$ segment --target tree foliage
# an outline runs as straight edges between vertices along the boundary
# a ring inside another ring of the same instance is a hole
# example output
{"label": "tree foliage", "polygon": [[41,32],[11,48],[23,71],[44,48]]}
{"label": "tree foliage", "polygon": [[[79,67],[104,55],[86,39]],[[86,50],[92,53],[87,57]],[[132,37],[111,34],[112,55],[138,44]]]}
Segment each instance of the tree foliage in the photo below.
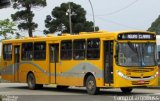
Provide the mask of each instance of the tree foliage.
{"label": "tree foliage", "polygon": [[[87,21],[85,15],[86,15],[86,11],[81,6],[81,5],[76,4],[72,2],[71,2],[68,3],[63,3],[59,6],[61,7],[55,7],[52,12],[51,15],[47,15],[46,18],[45,23],[45,27],[48,29],[44,30],[44,32],[45,34],[52,33],[59,31],[61,32],[68,33],[70,32],[69,21],[69,15],[66,15],[66,11],[67,12],[69,8],[69,4],[70,3],[71,10],[71,13],[75,12],[73,13],[75,14],[71,16],[72,28],[73,33],[85,32],[89,32],[94,30],[93,26],[93,22],[91,21]],[[96,26],[96,30],[99,30],[98,26],[97,28]]]}
{"label": "tree foliage", "polygon": [[17,30],[13,28],[16,26],[16,25],[8,19],[4,19],[6,20],[0,20],[0,36],[2,36],[6,39],[10,38],[9,37],[8,34],[14,34],[14,30],[15,31]]}
{"label": "tree foliage", "polygon": [[160,34],[160,14],[159,17],[152,23],[150,29],[149,27],[148,31],[157,32],[155,33]]}
{"label": "tree foliage", "polygon": [[18,27],[19,29],[28,30],[28,33],[30,37],[34,36],[32,34],[33,30],[35,30],[38,26],[39,25],[34,22],[33,21],[34,14],[31,10],[31,8],[39,6],[42,7],[46,6],[46,0],[14,0],[13,4],[13,8],[16,9],[22,9],[21,11],[17,11],[16,13],[11,15],[11,16],[13,20],[14,21],[18,21],[19,23]]}

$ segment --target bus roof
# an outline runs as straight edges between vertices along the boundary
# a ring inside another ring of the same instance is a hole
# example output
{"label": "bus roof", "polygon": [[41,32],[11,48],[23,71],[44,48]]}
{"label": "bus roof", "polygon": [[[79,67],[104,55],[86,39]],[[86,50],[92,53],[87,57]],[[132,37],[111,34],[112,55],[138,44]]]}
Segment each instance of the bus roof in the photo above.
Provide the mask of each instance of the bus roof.
{"label": "bus roof", "polygon": [[89,32],[80,32],[82,33],[72,35],[67,33],[64,33],[61,35],[56,36],[52,34],[51,36],[51,34],[44,36],[40,36],[28,37],[24,37],[19,39],[15,39],[3,40],[2,43],[17,42],[28,42],[26,41],[30,42],[31,40],[35,41],[39,41],[52,40],[56,41],[60,40],[79,39],[85,38],[83,39],[88,38],[101,38],[99,37],[103,38],[103,37],[105,38],[106,37],[114,39],[116,39],[118,34],[125,33],[145,33],[156,34],[152,32],[143,31],[133,30],[127,30],[129,31],[125,30],[127,31],[118,31],[114,32],[116,31],[112,32],[105,31]]}

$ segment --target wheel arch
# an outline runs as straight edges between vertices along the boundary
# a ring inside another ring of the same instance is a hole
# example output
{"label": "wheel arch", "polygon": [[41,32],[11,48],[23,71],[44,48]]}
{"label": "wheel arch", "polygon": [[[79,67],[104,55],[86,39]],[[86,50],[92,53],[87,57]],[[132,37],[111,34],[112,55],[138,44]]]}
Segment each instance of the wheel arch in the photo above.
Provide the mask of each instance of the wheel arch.
{"label": "wheel arch", "polygon": [[90,72],[87,72],[84,77],[83,82],[83,86],[86,86],[86,81],[89,76],[93,76],[95,78],[94,74]]}

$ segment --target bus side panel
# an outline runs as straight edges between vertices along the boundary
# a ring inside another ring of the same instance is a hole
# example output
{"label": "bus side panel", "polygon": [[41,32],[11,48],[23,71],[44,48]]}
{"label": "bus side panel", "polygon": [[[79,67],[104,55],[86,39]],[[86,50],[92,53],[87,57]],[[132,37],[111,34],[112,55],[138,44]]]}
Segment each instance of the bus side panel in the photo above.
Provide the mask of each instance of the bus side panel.
{"label": "bus side panel", "polygon": [[83,79],[82,78],[74,77],[66,77],[58,76],[57,79],[57,85],[61,85],[72,86],[83,86]]}
{"label": "bus side panel", "polygon": [[3,80],[5,80],[9,82],[14,82],[14,75],[6,74],[2,74],[1,76]]}
{"label": "bus side panel", "polygon": [[23,83],[27,82],[27,76],[29,72],[32,72],[34,74],[36,81],[37,84],[48,84],[49,82],[49,81],[48,77],[49,79],[48,72],[46,69],[47,67],[45,63],[46,62],[41,62],[35,61],[37,62],[21,62],[20,67],[19,78],[20,82],[24,82]]}
{"label": "bus side panel", "polygon": [[[83,85],[84,83],[84,76],[80,78],[78,77],[67,77],[57,76],[57,84],[60,85],[73,86],[85,86]],[[104,83],[103,80],[104,82],[103,78],[96,78],[96,83],[97,87],[104,87]],[[75,75],[76,75],[76,74],[75,73]]]}
{"label": "bus side panel", "polygon": [[160,67],[158,67],[159,70],[158,73],[159,71],[158,78],[159,76],[158,81],[158,85],[160,85]]}
{"label": "bus side panel", "polygon": [[[83,75],[82,73],[73,71],[74,64],[75,65],[76,65],[74,61],[72,60],[70,60],[70,61],[66,60],[67,61],[61,61],[61,64],[59,65],[57,65],[56,70],[56,84],[60,85],[73,86],[83,86]],[[72,65],[71,62],[72,61]]]}
{"label": "bus side panel", "polygon": [[15,77],[14,72],[14,66],[12,61],[3,61],[2,59],[2,68],[1,73],[2,79],[12,82],[14,82]]}
{"label": "bus side panel", "polygon": [[[90,72],[91,73],[93,74],[96,80],[97,85],[98,87],[102,87],[104,86],[103,77],[103,73],[102,68],[99,67],[103,67],[101,65],[101,61],[99,60],[89,60],[85,61],[85,60],[83,61],[79,60],[81,61],[75,60],[77,61],[73,60],[69,60],[71,61],[62,61],[61,65],[60,67],[57,67],[57,83],[58,85],[62,85],[77,86],[85,86],[83,85],[84,83],[84,78],[86,74]],[[60,70],[58,70],[58,68],[60,68]]]}
{"label": "bus side panel", "polygon": [[35,76],[37,80],[36,81],[37,84],[49,84],[50,83],[49,80],[49,66],[47,60],[44,60],[40,61],[34,61],[35,64],[37,64],[36,67],[37,71],[40,71],[36,73],[35,72]]}

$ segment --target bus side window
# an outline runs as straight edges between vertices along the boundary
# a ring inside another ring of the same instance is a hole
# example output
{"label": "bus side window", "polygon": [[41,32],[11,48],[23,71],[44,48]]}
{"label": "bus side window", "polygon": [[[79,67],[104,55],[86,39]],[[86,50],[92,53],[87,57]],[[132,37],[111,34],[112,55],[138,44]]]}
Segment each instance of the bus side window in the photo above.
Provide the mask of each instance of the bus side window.
{"label": "bus side window", "polygon": [[22,43],[22,60],[32,60],[33,56],[33,43],[31,42],[27,43]]}
{"label": "bus side window", "polygon": [[78,40],[74,40],[73,45],[73,58],[76,60],[84,60],[85,58],[86,42],[85,39],[80,39]]}
{"label": "bus side window", "polygon": [[44,42],[35,42],[34,45],[34,59],[37,60],[42,60],[46,59],[46,43]]}
{"label": "bus side window", "polygon": [[100,57],[100,40],[98,39],[88,39],[87,42],[87,59],[92,60],[99,59]]}
{"label": "bus side window", "polygon": [[65,40],[61,42],[61,59],[64,60],[71,60],[72,58],[72,40]]}
{"label": "bus side window", "polygon": [[12,60],[12,45],[10,44],[4,44],[3,47],[3,59],[8,61],[11,60]]}

